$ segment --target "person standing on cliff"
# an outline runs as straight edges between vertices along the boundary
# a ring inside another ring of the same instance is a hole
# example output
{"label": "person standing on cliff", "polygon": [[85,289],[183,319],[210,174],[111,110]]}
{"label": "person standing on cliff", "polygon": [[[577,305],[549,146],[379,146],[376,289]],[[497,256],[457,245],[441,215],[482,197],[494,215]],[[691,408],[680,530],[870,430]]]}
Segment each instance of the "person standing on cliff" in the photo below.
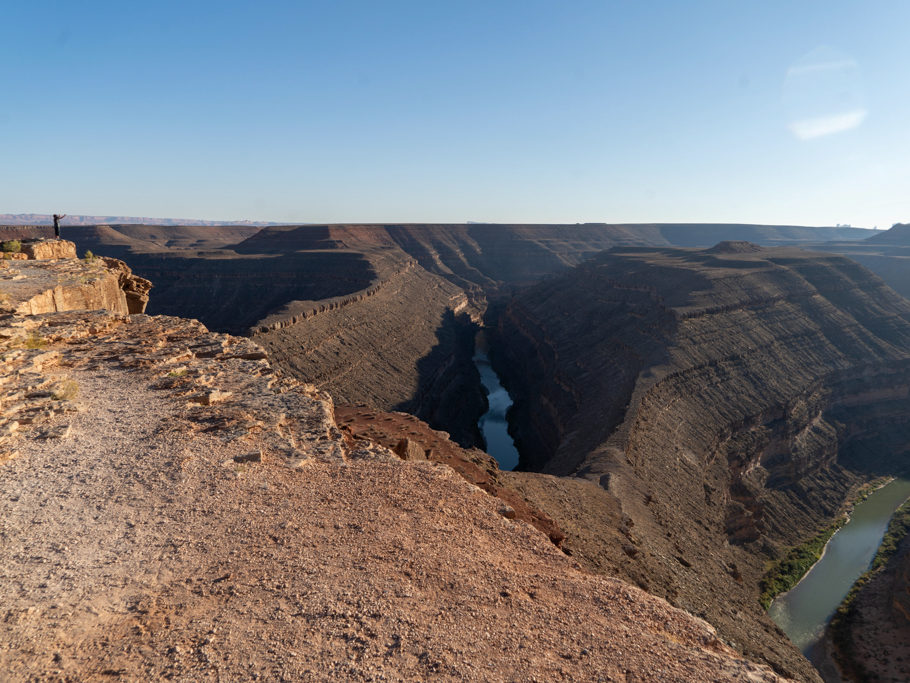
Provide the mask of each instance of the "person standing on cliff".
{"label": "person standing on cliff", "polygon": [[59,221],[65,218],[66,214],[53,214],[55,239],[60,240],[60,230]]}

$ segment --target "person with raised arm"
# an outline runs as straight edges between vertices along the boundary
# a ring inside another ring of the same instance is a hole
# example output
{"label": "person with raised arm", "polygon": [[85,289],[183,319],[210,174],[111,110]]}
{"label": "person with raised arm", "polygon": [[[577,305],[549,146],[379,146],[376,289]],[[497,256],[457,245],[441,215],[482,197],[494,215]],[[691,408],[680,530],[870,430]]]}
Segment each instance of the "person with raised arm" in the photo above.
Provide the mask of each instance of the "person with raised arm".
{"label": "person with raised arm", "polygon": [[60,239],[60,230],[59,221],[65,218],[66,214],[53,214],[55,239]]}

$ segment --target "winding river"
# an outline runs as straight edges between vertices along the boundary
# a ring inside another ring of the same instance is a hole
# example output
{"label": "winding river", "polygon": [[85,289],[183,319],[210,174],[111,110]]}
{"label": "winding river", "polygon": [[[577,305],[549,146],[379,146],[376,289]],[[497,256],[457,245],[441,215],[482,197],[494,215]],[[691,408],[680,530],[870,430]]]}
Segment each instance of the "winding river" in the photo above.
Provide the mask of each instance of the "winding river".
{"label": "winding river", "polygon": [[496,459],[502,470],[512,470],[518,465],[519,455],[512,439],[508,432],[506,414],[512,403],[512,399],[501,383],[488,358],[486,342],[481,331],[477,336],[475,354],[473,359],[481,377],[481,381],[487,392],[489,409],[479,420],[478,425],[485,439],[487,452]]}
{"label": "winding river", "polygon": [[822,557],[793,589],[775,599],[769,610],[769,615],[822,673],[827,681],[837,678],[825,671],[829,666],[819,643],[825,627],[857,578],[868,569],[880,543],[892,514],[910,495],[910,479],[897,479],[872,493],[865,501],[856,505],[849,521],[833,535],[826,546]]}

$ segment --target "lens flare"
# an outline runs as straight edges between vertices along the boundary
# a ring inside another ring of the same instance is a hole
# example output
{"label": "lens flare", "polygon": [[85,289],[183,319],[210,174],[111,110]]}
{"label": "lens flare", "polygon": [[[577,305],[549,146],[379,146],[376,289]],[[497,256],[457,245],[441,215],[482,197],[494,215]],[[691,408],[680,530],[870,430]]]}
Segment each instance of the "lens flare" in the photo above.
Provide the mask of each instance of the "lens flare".
{"label": "lens flare", "polygon": [[787,115],[789,129],[799,140],[810,140],[853,129],[861,125],[868,113],[864,103],[861,71],[857,62],[850,57],[828,47],[820,47],[807,54],[788,69],[782,92],[783,105]]}

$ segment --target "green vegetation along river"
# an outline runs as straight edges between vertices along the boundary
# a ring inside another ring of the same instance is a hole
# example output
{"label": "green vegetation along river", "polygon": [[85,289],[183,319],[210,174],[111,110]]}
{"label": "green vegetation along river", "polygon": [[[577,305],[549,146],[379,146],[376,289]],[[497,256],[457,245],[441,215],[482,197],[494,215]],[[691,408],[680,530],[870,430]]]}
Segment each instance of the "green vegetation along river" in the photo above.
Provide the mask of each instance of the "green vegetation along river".
{"label": "green vegetation along river", "polygon": [[793,589],[774,600],[769,610],[770,616],[815,665],[819,667],[821,653],[816,652],[814,647],[822,636],[824,628],[859,576],[868,569],[893,513],[910,495],[910,479],[897,479],[872,493],[866,500],[857,504],[849,521],[830,538],[822,557]]}

